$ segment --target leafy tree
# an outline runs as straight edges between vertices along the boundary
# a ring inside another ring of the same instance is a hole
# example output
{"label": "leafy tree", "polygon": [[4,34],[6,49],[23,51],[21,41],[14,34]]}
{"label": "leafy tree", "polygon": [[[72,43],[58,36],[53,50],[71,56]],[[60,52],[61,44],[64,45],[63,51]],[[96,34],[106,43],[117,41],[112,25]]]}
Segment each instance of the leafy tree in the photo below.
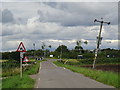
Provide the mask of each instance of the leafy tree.
{"label": "leafy tree", "polygon": [[48,47],[51,48],[53,46],[49,45]]}
{"label": "leafy tree", "polygon": [[68,46],[62,45],[60,46],[55,50],[54,55],[57,57],[61,55],[62,52],[62,58],[69,58],[69,51],[67,47]]}
{"label": "leafy tree", "polygon": [[46,46],[44,42],[43,41],[41,48],[44,50]]}
{"label": "leafy tree", "polygon": [[82,42],[83,43],[87,45],[89,43],[87,41],[83,42],[80,40],[78,41],[76,41],[76,43],[75,50],[81,53],[83,52]]}

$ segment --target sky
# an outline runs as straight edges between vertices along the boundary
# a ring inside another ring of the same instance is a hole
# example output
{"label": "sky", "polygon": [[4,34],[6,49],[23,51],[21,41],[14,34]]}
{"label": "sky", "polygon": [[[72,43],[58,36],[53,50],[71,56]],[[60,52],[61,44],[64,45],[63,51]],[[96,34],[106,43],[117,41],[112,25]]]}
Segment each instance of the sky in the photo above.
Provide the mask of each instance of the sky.
{"label": "sky", "polygon": [[87,41],[89,42],[86,46],[83,42],[82,44],[82,48],[92,50],[96,48],[96,38],[98,34],[100,27],[100,23],[96,22],[94,24],[94,19],[101,20],[102,20],[110,22],[112,23],[109,25],[105,24],[103,25],[102,34],[103,39],[102,40],[100,48],[102,49],[109,48],[118,49],[118,0],[107,0],[103,0],[106,2],[101,2],[98,0],[92,0],[88,2],[88,0],[84,0],[84,2],[81,0],[78,3],[78,0],[73,1],[73,0],[68,1],[66,0],[62,0],[58,2],[54,0],[49,0],[51,1],[46,0],[45,2],[38,0],[8,0],[1,0],[0,7],[0,29],[1,34],[0,37],[0,41],[1,51],[15,51],[17,48],[20,42],[23,42],[27,50],[33,49],[33,43],[35,43],[35,49],[41,49],[42,44],[45,43],[47,49],[50,44],[52,46],[52,50],[56,49],[59,45],[65,45],[70,49],[74,49],[77,40],[81,40],[82,42]]}

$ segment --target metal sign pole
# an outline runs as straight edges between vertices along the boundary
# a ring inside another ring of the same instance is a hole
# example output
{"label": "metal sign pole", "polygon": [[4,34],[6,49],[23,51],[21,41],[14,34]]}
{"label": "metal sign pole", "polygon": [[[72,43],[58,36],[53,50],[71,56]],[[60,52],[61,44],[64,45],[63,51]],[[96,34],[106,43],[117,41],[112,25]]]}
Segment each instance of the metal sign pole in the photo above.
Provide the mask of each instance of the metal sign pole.
{"label": "metal sign pole", "polygon": [[22,63],[23,53],[27,51],[26,50],[24,44],[21,42],[18,47],[16,51],[19,52],[20,52],[20,76],[22,79]]}
{"label": "metal sign pole", "polygon": [[20,52],[20,76],[22,79],[22,64],[23,52]]}

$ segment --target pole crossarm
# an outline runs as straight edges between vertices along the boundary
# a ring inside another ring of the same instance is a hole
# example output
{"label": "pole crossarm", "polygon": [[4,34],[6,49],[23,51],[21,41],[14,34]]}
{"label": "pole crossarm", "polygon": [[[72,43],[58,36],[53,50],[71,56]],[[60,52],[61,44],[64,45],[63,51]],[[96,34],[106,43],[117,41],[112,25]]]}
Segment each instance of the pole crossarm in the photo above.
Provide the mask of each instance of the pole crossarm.
{"label": "pole crossarm", "polygon": [[100,20],[95,19],[94,22],[106,23],[107,23],[109,26],[110,22],[98,21]]}

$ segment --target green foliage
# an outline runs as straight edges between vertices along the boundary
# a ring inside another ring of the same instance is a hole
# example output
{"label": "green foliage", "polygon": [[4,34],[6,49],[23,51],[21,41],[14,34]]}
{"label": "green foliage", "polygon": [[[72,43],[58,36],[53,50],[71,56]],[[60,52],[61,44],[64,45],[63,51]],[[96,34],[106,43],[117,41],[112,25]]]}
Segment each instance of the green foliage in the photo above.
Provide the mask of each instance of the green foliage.
{"label": "green foliage", "polygon": [[20,73],[20,68],[11,68],[7,69],[3,69],[2,72],[2,77],[4,77],[16,75]]}
{"label": "green foliage", "polygon": [[[72,65],[89,65],[93,64],[93,59],[80,59],[82,60],[74,59],[68,59],[67,63],[65,64]],[[120,59],[118,58],[99,58],[98,60],[97,58],[96,64],[119,64],[118,60]],[[62,60],[63,64],[66,60]]]}
{"label": "green foliage", "polygon": [[77,59],[77,57],[79,54],[80,53],[75,50],[71,50],[69,54],[69,58],[72,59]]}
{"label": "green foliage", "polygon": [[53,62],[53,63],[59,66],[64,67],[71,70],[75,72],[84,74],[84,75],[89,77],[98,81],[106,84],[111,85],[117,88],[120,88],[120,85],[118,81],[120,76],[120,75],[112,72],[103,71],[99,70],[88,69],[88,68],[77,67],[69,65],[66,65],[56,61]]}
{"label": "green foliage", "polygon": [[3,53],[2,54],[2,59],[8,59],[15,60],[19,62],[20,60],[20,53],[18,52],[5,52]]}
{"label": "green foliage", "polygon": [[67,47],[68,46],[62,45],[60,46],[56,49],[54,53],[55,57],[57,57],[61,55],[61,51],[62,52],[62,56],[60,57],[65,58],[69,58],[69,51]]}
{"label": "green foliage", "polygon": [[[20,63],[15,63],[14,61],[14,64],[12,60],[7,62],[6,62],[2,64],[3,68],[2,66],[2,77],[4,77],[16,75],[20,73]],[[31,64],[25,67],[23,67],[23,72],[26,74],[31,74],[29,75],[34,74],[36,74],[38,71],[40,65],[40,61],[39,61],[35,64],[31,63]]]}
{"label": "green foliage", "polygon": [[34,64],[27,68],[25,72],[23,73],[31,75],[34,74],[38,73],[38,72],[40,65],[40,61],[39,61],[35,64]]}
{"label": "green foliage", "polygon": [[86,59],[93,59],[94,55],[94,53],[87,53],[87,52],[83,54],[83,57]]}
{"label": "green foliage", "polygon": [[29,76],[25,74],[24,73],[22,78],[20,78],[20,75],[12,76],[6,79],[3,79],[2,86],[3,90],[5,88],[33,88],[34,86],[34,80],[29,77]]}
{"label": "green foliage", "polygon": [[68,46],[62,45],[58,47],[55,51],[56,52],[62,52],[60,51],[64,52],[68,52],[69,51],[67,47]]}
{"label": "green foliage", "polygon": [[43,56],[44,55],[44,51],[40,49],[36,50],[28,50],[25,54],[25,56],[34,56],[34,54],[37,56]]}
{"label": "green foliage", "polygon": [[16,60],[9,60],[7,61],[2,63],[2,75],[3,77],[15,75],[19,73],[20,72],[19,67],[20,67],[20,63],[15,61]]}
{"label": "green foliage", "polygon": [[[29,75],[38,73],[38,72],[40,65],[40,61],[39,61],[35,64],[31,64],[33,65],[27,66],[28,67],[24,70],[26,71],[23,71],[23,76],[21,79],[19,73],[21,72],[17,73],[17,76],[14,72],[13,74],[13,71],[7,71],[7,74],[5,75],[9,76],[8,78],[4,79],[3,78],[2,87],[5,88],[33,88],[34,86],[35,81],[28,76]],[[11,74],[14,76],[10,76]],[[45,61],[44,59],[43,61]],[[19,72],[19,69],[18,70]]]}

